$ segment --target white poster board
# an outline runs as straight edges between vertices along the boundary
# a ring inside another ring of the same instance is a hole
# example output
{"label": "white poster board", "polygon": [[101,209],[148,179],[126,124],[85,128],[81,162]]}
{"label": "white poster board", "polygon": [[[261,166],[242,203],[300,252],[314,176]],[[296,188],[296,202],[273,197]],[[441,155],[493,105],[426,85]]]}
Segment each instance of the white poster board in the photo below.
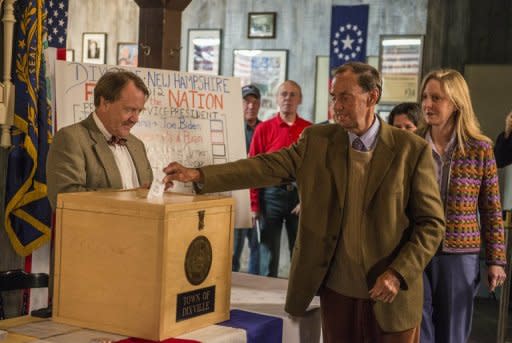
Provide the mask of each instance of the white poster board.
{"label": "white poster board", "polygon": [[[149,89],[151,94],[139,119],[132,132],[145,143],[149,159],[154,172],[160,172],[170,161],[176,161],[188,167],[199,167],[211,164],[218,164],[245,158],[246,154],[240,81],[236,78],[211,75],[205,75],[155,69],[126,67],[141,77]],[[61,128],[85,119],[94,109],[94,86],[98,79],[107,71],[118,66],[87,64],[73,62],[57,61],[56,68],[57,128]],[[243,190],[230,193],[236,200],[235,227],[251,227],[248,190]],[[173,189],[180,192],[192,190],[191,185],[184,185]]]}

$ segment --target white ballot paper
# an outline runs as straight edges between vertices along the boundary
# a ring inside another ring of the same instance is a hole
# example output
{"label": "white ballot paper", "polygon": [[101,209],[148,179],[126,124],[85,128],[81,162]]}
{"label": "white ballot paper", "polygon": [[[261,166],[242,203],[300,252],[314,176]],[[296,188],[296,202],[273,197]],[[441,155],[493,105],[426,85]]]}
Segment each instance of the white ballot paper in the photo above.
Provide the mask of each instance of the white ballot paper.
{"label": "white ballot paper", "polygon": [[158,199],[163,197],[164,189],[165,189],[165,185],[162,181],[165,176],[165,175],[162,170],[158,170],[154,172],[154,178],[152,182],[151,186],[148,192],[147,197],[149,199]]}

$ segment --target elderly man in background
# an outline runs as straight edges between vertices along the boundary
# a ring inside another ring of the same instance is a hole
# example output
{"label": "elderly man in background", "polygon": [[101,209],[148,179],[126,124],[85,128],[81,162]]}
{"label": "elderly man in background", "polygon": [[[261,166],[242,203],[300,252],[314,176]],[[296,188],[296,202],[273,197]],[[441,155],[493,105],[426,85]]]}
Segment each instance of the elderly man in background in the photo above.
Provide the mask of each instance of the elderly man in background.
{"label": "elderly man in background", "polygon": [[[248,265],[248,272],[252,274],[259,274],[259,241],[258,232],[253,223],[253,228],[235,228],[234,235],[234,248],[232,260],[232,270],[236,272],[240,271],[240,259],[246,237],[247,239],[250,252]],[[243,107],[246,145],[247,154],[249,149],[255,129],[261,122],[258,118],[258,113],[260,108],[261,98],[260,90],[255,85],[247,85],[242,87]]]}
{"label": "elderly man in background", "polygon": [[[287,233],[289,249],[291,256],[296,239],[298,222],[299,201],[297,188],[295,183],[290,182],[276,186],[259,189],[251,189],[251,208],[255,218],[261,219],[260,262],[260,274],[265,276],[278,277],[282,225],[284,221]],[[272,118],[260,124],[255,131],[248,156],[254,156],[264,153],[274,152],[291,145],[296,142],[303,130],[312,124],[303,119],[297,113],[298,108],[302,101],[301,87],[294,81],[288,79],[279,86],[277,96],[277,103],[280,111]]]}

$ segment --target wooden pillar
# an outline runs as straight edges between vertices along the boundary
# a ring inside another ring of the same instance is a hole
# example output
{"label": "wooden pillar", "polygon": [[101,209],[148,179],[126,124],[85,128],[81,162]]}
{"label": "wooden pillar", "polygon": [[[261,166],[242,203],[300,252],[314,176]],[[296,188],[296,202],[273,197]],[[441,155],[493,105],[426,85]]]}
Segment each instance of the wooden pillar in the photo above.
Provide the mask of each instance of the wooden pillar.
{"label": "wooden pillar", "polygon": [[512,1],[508,0],[503,0],[481,1],[471,0],[471,38],[468,51],[470,58],[469,64],[512,64]]}
{"label": "wooden pillar", "polygon": [[2,58],[3,62],[3,75],[0,81],[0,119],[1,131],[0,146],[8,149],[11,145],[10,129],[12,125],[14,113],[14,86],[11,81],[12,54],[14,29],[15,18],[14,13],[14,4],[15,0],[6,0],[4,4],[2,21],[3,25],[3,54]]}
{"label": "wooden pillar", "polygon": [[429,71],[440,68],[451,68],[462,72],[468,57],[468,44],[470,25],[470,1],[466,0],[429,0],[428,4],[427,21],[427,31],[424,43],[423,64],[423,75],[426,75]]}
{"label": "wooden pillar", "polygon": [[146,67],[173,70],[180,70],[181,29],[181,18],[183,10],[187,7],[191,0],[134,0],[140,6],[139,27],[139,67]]}
{"label": "wooden pillar", "polygon": [[508,0],[494,0],[490,1],[472,0],[429,0],[428,4],[427,31],[424,43],[423,75],[434,69],[441,68],[452,68],[464,73],[465,64],[512,64],[512,2]]}

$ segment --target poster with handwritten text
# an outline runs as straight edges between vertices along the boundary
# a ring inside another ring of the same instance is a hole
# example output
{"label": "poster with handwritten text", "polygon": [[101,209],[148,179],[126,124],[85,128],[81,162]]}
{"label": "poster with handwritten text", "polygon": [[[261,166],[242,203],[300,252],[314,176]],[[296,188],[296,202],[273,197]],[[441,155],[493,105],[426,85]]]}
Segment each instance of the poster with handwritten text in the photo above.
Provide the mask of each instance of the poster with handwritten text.
{"label": "poster with handwritten text", "polygon": [[[140,116],[139,121],[131,132],[145,143],[151,165],[156,176],[170,161],[176,161],[188,167],[200,167],[204,165],[225,163],[246,157],[240,80],[236,78],[211,75],[205,75],[155,69],[130,67],[125,69],[135,72],[144,81],[150,91],[150,95]],[[57,129],[76,123],[88,117],[94,110],[94,87],[99,78],[108,70],[119,66],[85,64],[73,62],[56,61],[56,91]],[[250,227],[249,195],[247,190],[231,192],[236,201],[235,227]],[[191,185],[180,185],[175,191],[191,191]]]}

